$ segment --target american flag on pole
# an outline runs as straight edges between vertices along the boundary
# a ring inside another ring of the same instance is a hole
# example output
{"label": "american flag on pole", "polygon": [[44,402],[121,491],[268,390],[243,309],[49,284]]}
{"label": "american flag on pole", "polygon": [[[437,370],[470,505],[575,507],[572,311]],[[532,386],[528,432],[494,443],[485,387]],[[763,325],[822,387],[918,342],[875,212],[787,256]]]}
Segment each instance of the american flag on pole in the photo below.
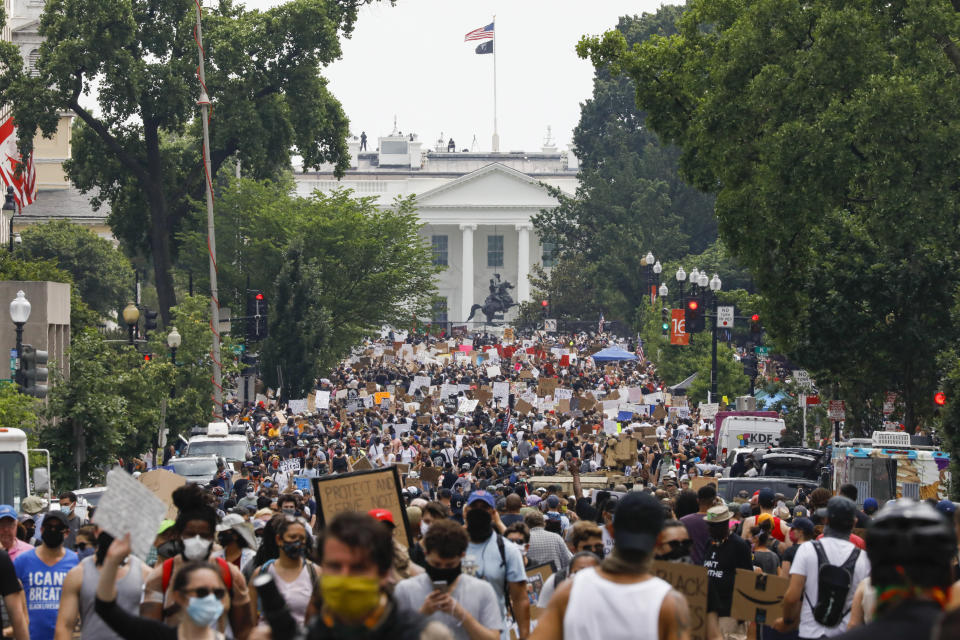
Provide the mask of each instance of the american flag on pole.
{"label": "american flag on pole", "polygon": [[36,174],[32,155],[23,167],[18,177],[16,171],[21,162],[21,157],[17,145],[17,139],[16,130],[12,115],[0,126],[0,176],[7,187],[14,187],[14,198],[20,208],[31,204],[36,200],[37,188]]}
{"label": "american flag on pole", "polygon": [[494,36],[494,23],[490,23],[484,27],[473,30],[465,35],[465,41],[492,39]]}

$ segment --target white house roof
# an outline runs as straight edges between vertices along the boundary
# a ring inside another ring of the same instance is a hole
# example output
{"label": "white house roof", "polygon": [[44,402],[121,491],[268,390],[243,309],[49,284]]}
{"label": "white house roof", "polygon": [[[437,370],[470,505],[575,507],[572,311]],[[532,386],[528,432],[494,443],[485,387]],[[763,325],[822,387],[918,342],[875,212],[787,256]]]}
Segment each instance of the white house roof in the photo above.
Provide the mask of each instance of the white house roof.
{"label": "white house roof", "polygon": [[439,208],[486,208],[537,209],[554,207],[559,203],[538,180],[498,162],[494,162],[418,195],[416,199],[418,209]]}

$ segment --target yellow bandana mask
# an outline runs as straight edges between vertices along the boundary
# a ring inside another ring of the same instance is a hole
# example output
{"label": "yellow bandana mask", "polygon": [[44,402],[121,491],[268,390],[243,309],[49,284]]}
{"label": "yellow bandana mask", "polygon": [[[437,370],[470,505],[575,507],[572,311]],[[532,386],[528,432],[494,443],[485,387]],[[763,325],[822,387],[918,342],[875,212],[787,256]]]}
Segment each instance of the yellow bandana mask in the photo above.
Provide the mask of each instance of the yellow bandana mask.
{"label": "yellow bandana mask", "polygon": [[359,621],[376,609],[380,601],[380,580],[376,577],[328,575],[321,575],[320,584],[321,594],[325,607],[333,614],[348,621]]}

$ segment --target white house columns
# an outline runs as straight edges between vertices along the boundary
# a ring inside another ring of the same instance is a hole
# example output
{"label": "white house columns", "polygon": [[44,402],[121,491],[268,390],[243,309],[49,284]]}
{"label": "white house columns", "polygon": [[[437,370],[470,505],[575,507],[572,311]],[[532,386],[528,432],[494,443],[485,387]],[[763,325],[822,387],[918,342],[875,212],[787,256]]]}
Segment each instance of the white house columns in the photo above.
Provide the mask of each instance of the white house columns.
{"label": "white house columns", "polygon": [[514,225],[518,233],[518,261],[517,276],[518,280],[516,284],[517,295],[516,302],[521,303],[530,299],[530,285],[528,276],[530,271],[530,233],[532,225],[524,223]]}
{"label": "white house columns", "polygon": [[477,224],[461,224],[459,227],[461,231],[462,248],[461,267],[462,274],[461,287],[461,312],[459,320],[464,322],[469,316],[473,302],[474,284],[474,244],[473,231],[477,229]]}

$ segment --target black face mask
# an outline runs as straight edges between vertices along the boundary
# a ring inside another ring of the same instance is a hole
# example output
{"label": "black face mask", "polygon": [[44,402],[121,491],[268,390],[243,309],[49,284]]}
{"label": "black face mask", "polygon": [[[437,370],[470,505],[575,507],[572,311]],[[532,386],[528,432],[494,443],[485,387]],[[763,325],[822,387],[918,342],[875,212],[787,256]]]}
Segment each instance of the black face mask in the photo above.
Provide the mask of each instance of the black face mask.
{"label": "black face mask", "polygon": [[286,555],[294,559],[299,558],[305,555],[306,549],[305,543],[300,541],[288,542],[283,543],[282,548]]}
{"label": "black face mask", "polygon": [[163,543],[157,547],[157,554],[166,558],[174,557],[181,554],[183,550],[182,542],[178,539],[174,539]]}
{"label": "black face mask", "polygon": [[692,540],[674,540],[669,542],[670,550],[664,554],[655,556],[655,560],[661,560],[675,562],[690,562],[690,552],[692,544]]}
{"label": "black face mask", "polygon": [[451,568],[438,568],[426,563],[425,566],[425,570],[431,581],[445,581],[448,585],[455,581],[461,574],[461,567],[459,564],[455,567]]}
{"label": "black face mask", "polygon": [[729,536],[729,527],[727,522],[720,523],[707,525],[709,526],[709,533],[712,541],[717,542],[722,542]]}
{"label": "black face mask", "polygon": [[487,540],[492,533],[492,515],[483,509],[472,509],[467,511],[466,518],[466,522],[468,535],[471,541],[476,542],[483,542]]}
{"label": "black face mask", "polygon": [[46,546],[52,548],[57,548],[62,545],[65,537],[65,534],[63,530],[44,529],[41,535],[41,539]]}

